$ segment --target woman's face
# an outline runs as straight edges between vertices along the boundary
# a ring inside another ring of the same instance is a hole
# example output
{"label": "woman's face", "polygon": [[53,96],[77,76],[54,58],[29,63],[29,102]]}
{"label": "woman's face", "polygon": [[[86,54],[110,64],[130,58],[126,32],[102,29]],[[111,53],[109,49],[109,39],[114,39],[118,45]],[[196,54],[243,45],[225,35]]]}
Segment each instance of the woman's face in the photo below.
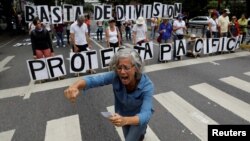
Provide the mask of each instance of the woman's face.
{"label": "woman's face", "polygon": [[130,58],[121,58],[123,59],[119,59],[119,62],[116,69],[118,75],[123,85],[128,86],[135,85],[136,80],[135,78],[136,68],[132,63]]}
{"label": "woman's face", "polygon": [[36,26],[35,24],[36,28],[36,29],[40,30],[42,28],[42,24],[40,20],[38,20]]}
{"label": "woman's face", "polygon": [[168,19],[163,19],[163,23],[166,23],[164,24],[168,23]]}
{"label": "woman's face", "polygon": [[235,21],[237,20],[236,17],[232,17],[232,21],[236,22]]}
{"label": "woman's face", "polygon": [[115,26],[115,22],[109,22],[109,24],[112,28],[113,27]]}
{"label": "woman's face", "polygon": [[211,17],[214,19],[218,18],[217,17],[217,15],[215,14]]}

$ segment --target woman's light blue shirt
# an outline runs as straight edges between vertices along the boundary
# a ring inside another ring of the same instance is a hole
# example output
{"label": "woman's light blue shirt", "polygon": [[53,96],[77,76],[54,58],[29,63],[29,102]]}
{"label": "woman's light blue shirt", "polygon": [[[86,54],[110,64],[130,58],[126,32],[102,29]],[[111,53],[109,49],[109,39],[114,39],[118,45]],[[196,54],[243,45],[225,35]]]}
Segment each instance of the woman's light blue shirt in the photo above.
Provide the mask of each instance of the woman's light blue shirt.
{"label": "woman's light blue shirt", "polygon": [[136,90],[130,93],[127,93],[125,86],[122,84],[118,76],[115,72],[105,72],[107,73],[102,73],[97,75],[93,75],[87,76],[83,78],[86,82],[86,89],[112,84],[115,100],[115,112],[123,116],[133,116],[138,115],[139,117],[139,125],[143,125],[148,123],[150,119],[153,112],[153,107],[152,98],[154,91],[154,87],[152,82],[146,74],[142,74],[140,81],[137,86]]}

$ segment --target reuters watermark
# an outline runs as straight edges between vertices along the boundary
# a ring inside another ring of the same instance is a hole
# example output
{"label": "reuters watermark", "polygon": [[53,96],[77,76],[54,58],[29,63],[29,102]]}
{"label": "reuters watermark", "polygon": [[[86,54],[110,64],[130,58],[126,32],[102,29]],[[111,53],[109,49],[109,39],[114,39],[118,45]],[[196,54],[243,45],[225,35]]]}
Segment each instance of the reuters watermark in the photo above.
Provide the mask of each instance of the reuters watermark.
{"label": "reuters watermark", "polygon": [[212,141],[223,140],[231,139],[239,141],[250,141],[250,125],[208,125],[208,141]]}

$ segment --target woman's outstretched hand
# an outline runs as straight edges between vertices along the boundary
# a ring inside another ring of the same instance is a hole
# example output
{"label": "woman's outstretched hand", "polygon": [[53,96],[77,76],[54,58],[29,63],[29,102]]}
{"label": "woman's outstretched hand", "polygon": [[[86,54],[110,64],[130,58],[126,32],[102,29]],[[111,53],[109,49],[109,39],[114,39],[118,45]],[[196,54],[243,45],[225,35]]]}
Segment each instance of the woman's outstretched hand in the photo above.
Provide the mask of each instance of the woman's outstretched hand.
{"label": "woman's outstretched hand", "polygon": [[75,103],[76,99],[79,94],[79,89],[75,87],[71,86],[67,88],[64,92],[65,97],[66,97],[70,102]]}

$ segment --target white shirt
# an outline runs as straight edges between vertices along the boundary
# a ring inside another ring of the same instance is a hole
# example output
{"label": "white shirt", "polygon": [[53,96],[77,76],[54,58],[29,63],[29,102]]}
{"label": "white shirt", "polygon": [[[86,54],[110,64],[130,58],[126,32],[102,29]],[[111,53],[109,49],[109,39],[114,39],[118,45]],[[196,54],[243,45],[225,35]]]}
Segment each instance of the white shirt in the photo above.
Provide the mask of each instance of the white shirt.
{"label": "white shirt", "polygon": [[66,29],[69,30],[70,30],[71,25],[72,24],[68,23]]}
{"label": "white shirt", "polygon": [[[183,27],[187,26],[185,25],[185,21],[181,20],[182,21],[176,20],[175,20],[173,24],[174,27]],[[174,32],[178,35],[184,35],[184,29],[182,28],[179,29]]]}
{"label": "white shirt", "polygon": [[225,16],[221,15],[218,20],[218,25],[220,26],[221,32],[222,33],[227,33],[228,31],[228,25],[230,24],[229,17],[228,16],[224,17]]}
{"label": "white shirt", "polygon": [[136,23],[135,27],[134,25],[132,31],[135,32],[136,32],[136,42],[138,42],[142,40],[146,39],[147,26],[144,24],[142,26],[138,26]]}
{"label": "white shirt", "polygon": [[79,28],[79,24],[78,26],[77,21],[76,21],[71,25],[70,29],[70,33],[74,33],[75,40],[75,44],[78,45],[83,45],[87,44],[86,35],[87,32],[88,34],[88,29],[86,24],[84,22]]}
{"label": "white shirt", "polygon": [[208,21],[208,23],[212,24],[211,25],[211,28],[212,32],[218,32],[217,27],[218,21],[217,17],[215,20],[212,18],[211,17]]}
{"label": "white shirt", "polygon": [[117,28],[116,26],[114,31],[112,31],[110,30],[110,26],[108,29],[109,35],[109,42],[112,43],[117,43],[118,41],[118,35]]}

